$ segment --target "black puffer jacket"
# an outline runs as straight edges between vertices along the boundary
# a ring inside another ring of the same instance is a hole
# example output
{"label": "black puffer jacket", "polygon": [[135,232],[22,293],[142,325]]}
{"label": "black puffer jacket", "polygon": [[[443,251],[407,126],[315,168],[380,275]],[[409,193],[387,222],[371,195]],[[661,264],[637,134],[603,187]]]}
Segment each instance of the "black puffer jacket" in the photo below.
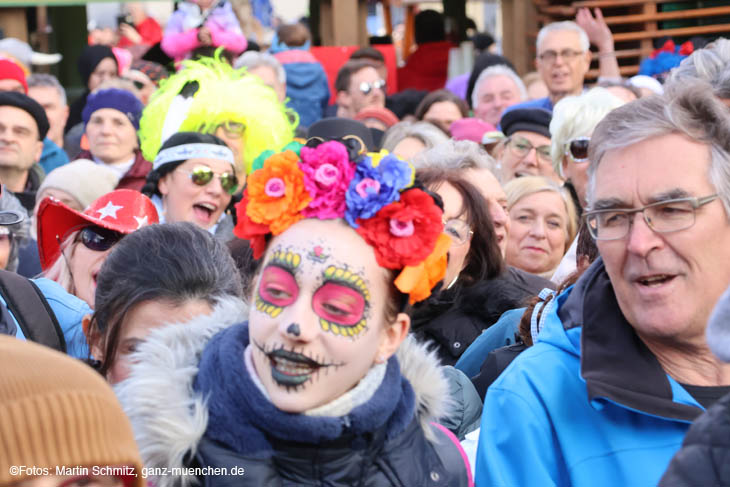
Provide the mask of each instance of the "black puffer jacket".
{"label": "black puffer jacket", "polygon": [[413,309],[411,315],[413,333],[421,340],[431,340],[436,346],[439,357],[444,365],[454,365],[466,349],[479,335],[483,330],[494,324],[505,311],[516,308],[523,307],[528,299],[539,292],[533,293],[522,284],[515,281],[511,273],[507,272],[501,277],[466,287],[455,286],[433,296]]}
{"label": "black puffer jacket", "polygon": [[711,487],[730,486],[730,394],[723,397],[698,418],[694,422],[685,436],[681,449],[674,457],[659,483],[660,487]]}
{"label": "black puffer jacket", "polygon": [[[244,475],[232,476],[205,476],[202,486],[207,487],[246,487],[250,486],[283,487],[391,487],[466,487],[467,483],[463,469],[464,463],[457,450],[449,447],[450,439],[441,431],[433,429],[437,439],[445,447],[437,448],[425,438],[418,421],[414,420],[406,430],[394,439],[386,442],[384,430],[361,443],[353,438],[344,438],[314,448],[309,444],[279,441],[271,441],[276,453],[273,458],[261,459],[243,457],[205,438],[198,445],[197,466],[225,467],[228,472],[245,471]],[[453,466],[461,464],[462,472],[453,472]]]}

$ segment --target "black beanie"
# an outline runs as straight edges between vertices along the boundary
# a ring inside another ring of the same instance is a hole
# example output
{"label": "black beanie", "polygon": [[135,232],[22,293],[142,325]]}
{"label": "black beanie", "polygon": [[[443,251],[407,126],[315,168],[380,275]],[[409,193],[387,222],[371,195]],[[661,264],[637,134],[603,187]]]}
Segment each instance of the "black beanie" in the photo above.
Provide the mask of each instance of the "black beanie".
{"label": "black beanie", "polygon": [[116,59],[111,48],[103,45],[91,45],[85,47],[78,60],[78,69],[82,79],[85,88],[88,87],[88,82],[91,75],[101,61],[106,58],[110,58],[117,64]]}
{"label": "black beanie", "polygon": [[49,123],[45,111],[42,106],[33,99],[22,93],[6,91],[0,91],[0,106],[11,106],[19,108],[25,111],[32,116],[36,123],[39,134],[39,140],[43,140],[46,136],[49,129]]}

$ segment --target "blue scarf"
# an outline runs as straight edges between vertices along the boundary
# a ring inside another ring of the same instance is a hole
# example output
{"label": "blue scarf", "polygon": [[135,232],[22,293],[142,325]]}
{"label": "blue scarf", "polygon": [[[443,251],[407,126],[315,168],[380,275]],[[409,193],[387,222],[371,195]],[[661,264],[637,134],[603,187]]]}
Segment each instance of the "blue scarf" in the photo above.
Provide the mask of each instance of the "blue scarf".
{"label": "blue scarf", "polygon": [[413,419],[415,412],[415,395],[409,383],[400,373],[399,363],[394,355],[388,362],[386,372],[382,382],[369,401],[353,409],[345,417],[320,417],[284,412],[278,409],[264,396],[251,379],[244,363],[244,351],[249,342],[247,322],[224,329],[214,336],[204,349],[199,365],[199,370],[193,388],[207,399],[209,419],[205,437],[224,444],[241,455],[266,454],[273,452],[269,438],[315,444],[331,441],[346,435],[362,435],[373,432],[385,426],[386,438],[390,439],[403,431]]}

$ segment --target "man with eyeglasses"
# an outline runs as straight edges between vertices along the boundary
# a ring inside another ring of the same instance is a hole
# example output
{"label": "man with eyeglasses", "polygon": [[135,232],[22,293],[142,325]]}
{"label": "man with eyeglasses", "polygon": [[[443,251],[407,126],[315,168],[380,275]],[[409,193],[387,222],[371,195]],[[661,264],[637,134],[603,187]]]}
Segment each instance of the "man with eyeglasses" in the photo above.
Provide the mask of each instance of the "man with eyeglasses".
{"label": "man with eyeglasses", "polygon": [[524,108],[508,111],[502,118],[500,124],[506,137],[500,149],[496,155],[499,169],[501,173],[501,183],[505,184],[516,177],[535,175],[543,176],[558,182],[563,182],[554,171],[550,152],[551,148],[551,137],[549,129],[551,118],[550,112],[539,108]]}
{"label": "man with eyeglasses", "polygon": [[587,224],[601,254],[572,288],[555,298],[543,313],[546,320],[535,345],[521,354],[492,385],[486,394],[476,469],[476,485],[538,485],[645,486],[656,485],[691,424],[709,406],[730,391],[730,366],[714,356],[706,344],[705,331],[710,312],[730,282],[730,260],[726,259],[730,241],[730,177],[726,169],[730,156],[730,111],[701,84],[688,83],[684,89],[663,96],[649,97],[615,109],[600,122],[591,137]]}
{"label": "man with eyeglasses", "polygon": [[339,71],[335,83],[337,109],[336,116],[343,118],[354,118],[356,114],[365,108],[385,108],[386,82],[380,76],[374,64],[365,60],[356,60],[345,63]]}
{"label": "man with eyeglasses", "polygon": [[515,105],[511,108],[540,108],[552,111],[554,104],[567,95],[578,95],[584,90],[584,79],[590,67],[592,55],[590,49],[591,42],[598,47],[599,81],[609,81],[621,78],[615,54],[612,33],[605,22],[599,9],[594,10],[595,17],[586,7],[578,10],[575,22],[569,21],[550,23],[540,30],[537,37],[535,67],[546,85],[549,93],[547,97],[529,101]]}

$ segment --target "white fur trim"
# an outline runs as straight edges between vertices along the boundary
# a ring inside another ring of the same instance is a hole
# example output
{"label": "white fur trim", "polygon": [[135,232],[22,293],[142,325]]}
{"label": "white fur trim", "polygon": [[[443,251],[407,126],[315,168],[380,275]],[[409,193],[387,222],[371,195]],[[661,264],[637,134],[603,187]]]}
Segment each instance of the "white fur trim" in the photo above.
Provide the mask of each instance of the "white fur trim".
{"label": "white fur trim", "polygon": [[[247,319],[248,314],[247,305],[236,298],[224,298],[217,303],[212,314],[198,317],[185,324],[174,324],[153,330],[132,357],[132,361],[140,361],[132,366],[129,377],[115,386],[115,392],[132,423],[136,439],[145,467],[183,467],[188,455],[194,452],[207,427],[208,415],[207,408],[203,398],[192,393],[192,383],[197,374],[199,358],[205,345],[218,331]],[[167,476],[153,477],[151,482],[157,487],[189,486],[196,478]]]}

